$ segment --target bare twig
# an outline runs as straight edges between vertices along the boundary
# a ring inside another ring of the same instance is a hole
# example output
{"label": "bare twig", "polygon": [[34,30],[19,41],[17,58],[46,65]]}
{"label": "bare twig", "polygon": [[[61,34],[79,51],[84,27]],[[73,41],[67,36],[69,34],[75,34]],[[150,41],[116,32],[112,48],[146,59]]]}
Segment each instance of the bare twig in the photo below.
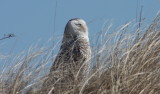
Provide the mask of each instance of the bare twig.
{"label": "bare twig", "polygon": [[5,36],[2,38],[0,40],[3,40],[11,37],[15,37],[15,35],[13,34],[7,34],[9,35]]}

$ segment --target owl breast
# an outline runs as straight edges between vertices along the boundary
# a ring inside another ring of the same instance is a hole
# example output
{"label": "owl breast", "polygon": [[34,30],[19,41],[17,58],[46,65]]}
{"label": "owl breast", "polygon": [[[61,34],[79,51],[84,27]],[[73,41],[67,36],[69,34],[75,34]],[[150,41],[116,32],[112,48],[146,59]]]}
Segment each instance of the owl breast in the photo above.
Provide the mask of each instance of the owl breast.
{"label": "owl breast", "polygon": [[90,47],[88,41],[83,40],[79,40],[75,42],[76,44],[76,46],[72,45],[74,46],[73,53],[74,53],[73,56],[74,62],[76,62],[80,63],[86,61],[89,56],[90,58]]}

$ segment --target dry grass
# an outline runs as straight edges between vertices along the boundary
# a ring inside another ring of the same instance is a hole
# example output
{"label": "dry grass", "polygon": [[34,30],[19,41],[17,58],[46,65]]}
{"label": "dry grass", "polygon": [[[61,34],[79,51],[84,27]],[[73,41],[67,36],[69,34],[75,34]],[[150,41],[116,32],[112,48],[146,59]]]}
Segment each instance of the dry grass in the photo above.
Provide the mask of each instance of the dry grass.
{"label": "dry grass", "polygon": [[[90,70],[90,74],[88,78],[83,80],[77,81],[73,84],[67,86],[73,86],[73,88],[69,90],[67,88],[64,92],[59,92],[59,94],[160,94],[160,14],[156,16],[153,22],[145,31],[138,29],[135,30],[135,33],[128,33],[129,29],[130,23],[126,24],[115,33],[109,34],[109,28],[104,29],[101,33],[97,45],[93,47],[93,53],[91,61],[93,66]],[[3,94],[45,94],[51,94],[55,87],[42,87],[43,82],[47,76],[48,71],[50,66],[54,59],[52,52],[54,51],[54,47],[50,49],[44,49],[35,47],[35,49],[30,50],[24,55],[16,56],[12,61],[12,66],[3,68],[0,74],[0,93]],[[60,83],[57,80],[56,83]],[[6,61],[7,63],[11,61]]]}

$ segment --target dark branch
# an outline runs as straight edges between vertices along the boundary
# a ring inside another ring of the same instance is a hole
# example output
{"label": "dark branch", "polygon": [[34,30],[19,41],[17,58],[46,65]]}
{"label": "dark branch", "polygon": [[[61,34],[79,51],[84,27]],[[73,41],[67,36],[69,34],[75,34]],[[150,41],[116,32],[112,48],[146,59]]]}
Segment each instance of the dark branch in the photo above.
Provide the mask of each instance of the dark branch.
{"label": "dark branch", "polygon": [[13,34],[7,34],[9,35],[5,36],[2,38],[0,40],[3,40],[11,37],[15,37],[15,35]]}

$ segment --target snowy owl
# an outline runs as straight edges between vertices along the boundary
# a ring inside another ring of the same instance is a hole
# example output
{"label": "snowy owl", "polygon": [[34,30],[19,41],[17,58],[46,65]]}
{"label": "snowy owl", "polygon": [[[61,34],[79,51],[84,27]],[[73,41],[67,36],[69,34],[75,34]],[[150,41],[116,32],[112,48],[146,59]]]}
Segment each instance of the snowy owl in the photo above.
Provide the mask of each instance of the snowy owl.
{"label": "snowy owl", "polygon": [[60,50],[55,60],[55,61],[52,66],[50,71],[52,72],[53,71],[59,69],[57,68],[62,68],[62,66],[66,68],[69,67],[69,68],[73,67],[75,68],[80,66],[84,63],[87,63],[91,56],[91,51],[89,42],[88,33],[88,28],[86,22],[84,20],[77,18],[69,20],[69,21],[66,26],[65,29],[63,38]]}
{"label": "snowy owl", "polygon": [[[57,91],[59,90],[63,92],[63,88],[65,90],[69,90],[69,85],[73,85],[75,79],[78,80],[82,80],[88,74],[90,67],[91,50],[89,42],[88,32],[88,28],[86,22],[82,19],[78,18],[74,18],[74,19],[69,20],[67,24],[66,25],[65,29],[61,46],[60,50],[50,70],[50,76],[48,76],[49,78],[47,82],[47,85],[51,84],[55,84],[51,87],[54,87]],[[59,81],[61,82],[58,82]]]}

